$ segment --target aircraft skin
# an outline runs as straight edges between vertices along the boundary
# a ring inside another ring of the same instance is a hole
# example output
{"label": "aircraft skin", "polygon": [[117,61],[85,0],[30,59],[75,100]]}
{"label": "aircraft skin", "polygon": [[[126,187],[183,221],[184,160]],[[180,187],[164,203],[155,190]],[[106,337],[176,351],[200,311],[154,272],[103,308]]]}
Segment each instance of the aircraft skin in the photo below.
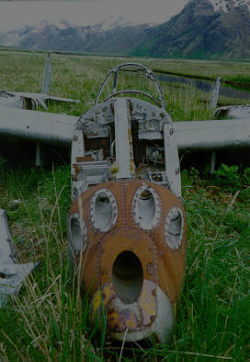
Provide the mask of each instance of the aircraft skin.
{"label": "aircraft skin", "polygon": [[[107,333],[116,340],[136,341],[147,338],[152,338],[163,343],[169,339],[173,328],[175,307],[180,297],[185,270],[186,236],[187,231],[185,213],[180,198],[180,176],[178,152],[172,129],[172,122],[163,105],[159,107],[148,102],[130,97],[117,97],[115,91],[113,99],[97,104],[82,116],[76,126],[72,144],[72,203],[68,218],[68,239],[72,257],[76,269],[80,268],[81,288],[83,293],[89,293],[90,309],[90,320],[95,324],[104,312],[107,316]],[[147,148],[141,139],[145,120],[150,131],[154,125],[161,124],[163,141],[158,141],[161,147]],[[150,70],[140,65],[125,63],[114,69],[114,74],[121,69],[135,67],[153,77]],[[153,162],[145,161],[153,157]],[[145,172],[149,172],[148,176],[144,176]]]}
{"label": "aircraft skin", "polygon": [[[82,253],[74,255],[76,265],[81,265],[82,275],[82,288],[85,292],[90,291],[91,315],[93,320],[101,316],[102,308],[107,314],[107,324],[108,332],[114,339],[123,340],[126,331],[126,341],[136,341],[154,335],[158,341],[164,342],[170,337],[174,321],[174,310],[180,296],[185,271],[186,227],[186,221],[183,206],[180,201],[171,191],[160,185],[135,179],[112,181],[92,187],[81,195],[71,206],[69,219],[71,224],[78,220],[76,215],[81,215],[85,230],[83,233],[85,240]],[[146,230],[138,224],[134,215],[136,208],[135,204],[140,200],[137,194],[139,189],[151,191],[157,200],[157,220],[152,228]],[[111,193],[114,210],[113,219],[107,231],[98,231],[94,223],[93,206],[93,199],[102,192]],[[168,242],[169,233],[166,220],[176,209],[182,217],[181,222],[183,226],[179,240],[180,245],[178,249],[173,249]]]}

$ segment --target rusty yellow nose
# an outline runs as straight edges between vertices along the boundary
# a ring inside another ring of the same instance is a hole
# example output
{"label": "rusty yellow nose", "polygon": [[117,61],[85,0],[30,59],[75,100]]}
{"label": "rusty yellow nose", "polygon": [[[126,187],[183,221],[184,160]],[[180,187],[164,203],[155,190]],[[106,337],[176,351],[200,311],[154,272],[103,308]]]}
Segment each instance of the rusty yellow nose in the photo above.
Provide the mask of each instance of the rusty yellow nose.
{"label": "rusty yellow nose", "polygon": [[173,322],[171,304],[167,298],[157,285],[157,276],[155,260],[156,254],[154,244],[147,235],[139,230],[130,229],[113,231],[106,240],[104,239],[101,246],[100,271],[101,269],[100,287],[93,297],[91,304],[91,308],[92,320],[96,315],[100,316],[101,310],[106,311],[108,332],[112,337],[122,340],[126,334],[126,341],[133,341],[143,339],[156,332],[155,323],[157,322],[159,299],[164,299],[164,310],[171,309],[167,314],[168,324],[168,329],[171,330]]}

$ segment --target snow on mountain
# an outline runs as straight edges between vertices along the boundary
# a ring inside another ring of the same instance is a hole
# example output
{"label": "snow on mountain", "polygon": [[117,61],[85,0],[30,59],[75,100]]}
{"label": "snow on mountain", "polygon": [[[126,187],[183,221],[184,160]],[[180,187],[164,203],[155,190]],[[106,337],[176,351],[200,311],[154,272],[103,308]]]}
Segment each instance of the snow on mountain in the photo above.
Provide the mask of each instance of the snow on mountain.
{"label": "snow on mountain", "polygon": [[[75,25],[70,24],[68,21],[61,19],[59,23],[54,23],[59,30],[64,30],[71,27],[77,27],[75,28],[84,27],[90,28],[93,30],[97,32],[101,32],[114,29],[115,28],[130,26],[136,25],[132,22],[128,22],[121,16],[116,16],[110,15],[108,19],[94,24],[85,26]],[[154,26],[156,24],[147,24],[150,26]],[[48,24],[45,20],[44,25],[48,25]],[[42,27],[43,23],[42,25],[43,21],[40,26],[41,27]]]}
{"label": "snow on mountain", "polygon": [[214,8],[214,11],[218,11],[221,10],[225,13],[235,8],[237,8],[241,6],[246,5],[249,11],[250,11],[250,0],[210,0]]}

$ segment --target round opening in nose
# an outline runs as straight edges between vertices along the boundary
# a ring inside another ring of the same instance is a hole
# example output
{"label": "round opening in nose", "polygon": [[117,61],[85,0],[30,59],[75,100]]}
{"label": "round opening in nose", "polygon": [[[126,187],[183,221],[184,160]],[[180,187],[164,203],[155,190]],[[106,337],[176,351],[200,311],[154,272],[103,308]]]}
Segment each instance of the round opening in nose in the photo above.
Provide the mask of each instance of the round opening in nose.
{"label": "round opening in nose", "polygon": [[112,280],[116,293],[118,297],[122,302],[126,304],[130,304],[136,301],[141,291],[143,280],[143,271],[141,263],[139,259],[133,252],[129,251],[124,251],[118,255],[113,265],[112,272]]}

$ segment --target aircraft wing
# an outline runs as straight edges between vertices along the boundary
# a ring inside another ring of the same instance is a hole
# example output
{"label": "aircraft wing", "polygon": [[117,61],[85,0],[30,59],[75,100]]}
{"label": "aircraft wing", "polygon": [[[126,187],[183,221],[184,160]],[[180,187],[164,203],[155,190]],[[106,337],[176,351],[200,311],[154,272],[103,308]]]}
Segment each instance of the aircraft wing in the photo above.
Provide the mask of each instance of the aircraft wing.
{"label": "aircraft wing", "polygon": [[0,134],[10,136],[38,141],[60,144],[66,144],[72,141],[74,126],[77,121],[78,121],[79,117],[62,114],[49,113],[45,112],[34,111],[19,109],[8,107],[0,107]]}
{"label": "aircraft wing", "polygon": [[[231,119],[229,120],[186,121],[178,122],[174,122],[174,130],[179,151],[194,150],[192,151],[238,148],[250,147],[250,119]],[[61,144],[70,144],[73,136],[74,126],[80,117],[58,114],[5,107],[0,107],[0,134],[5,135],[45,142]],[[162,132],[156,132],[149,130],[140,134],[138,138],[147,140],[160,139],[163,137]]]}
{"label": "aircraft wing", "polygon": [[44,93],[40,93],[22,92],[13,92],[7,91],[8,94],[21,97],[28,99],[37,99],[41,98],[44,101],[50,100],[54,101],[70,103],[80,103],[80,101],[78,100],[60,97],[48,95]]}
{"label": "aircraft wing", "polygon": [[52,101],[68,103],[80,103],[80,100],[71,99],[62,97],[53,96],[43,93],[21,92],[14,92],[10,91],[0,90],[0,94],[1,96],[0,101],[0,105],[18,108],[26,108],[30,109],[31,107],[32,106],[26,107],[26,106],[23,102],[23,100],[28,101],[33,101],[36,106],[40,105],[41,106],[46,109],[47,109],[46,101]]}
{"label": "aircraft wing", "polygon": [[[174,122],[174,130],[179,151],[185,151],[189,150],[198,151],[204,150],[205,151],[227,148],[231,148],[250,147],[250,119],[237,119],[231,120],[218,120],[196,121],[188,121]],[[156,139],[162,139],[162,132],[157,132],[147,131],[139,135],[139,139],[151,140]]]}
{"label": "aircraft wing", "polygon": [[238,119],[233,120],[218,120],[196,121],[175,122],[174,125],[177,139],[178,149],[182,151],[187,150],[199,151],[200,150],[208,150],[239,148],[250,147],[250,119]]}

